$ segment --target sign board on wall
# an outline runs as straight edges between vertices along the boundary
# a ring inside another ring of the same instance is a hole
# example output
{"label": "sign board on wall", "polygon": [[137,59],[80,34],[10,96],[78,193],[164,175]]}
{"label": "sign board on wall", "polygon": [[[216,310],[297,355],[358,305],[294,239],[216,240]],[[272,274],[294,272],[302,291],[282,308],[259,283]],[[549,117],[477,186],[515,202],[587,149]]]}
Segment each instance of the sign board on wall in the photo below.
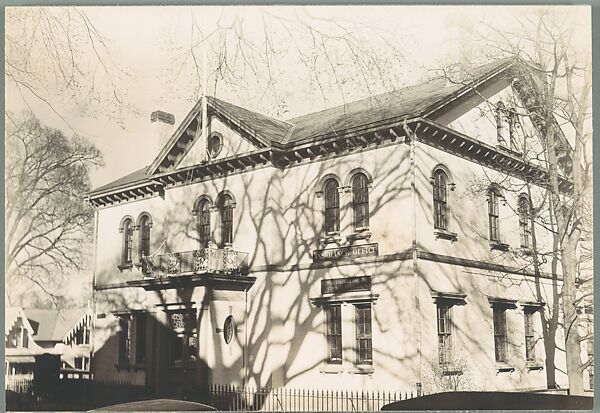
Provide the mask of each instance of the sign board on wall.
{"label": "sign board on wall", "polygon": [[325,279],[321,281],[321,294],[329,294],[342,293],[354,291],[370,291],[371,287],[371,276],[360,276],[358,277],[351,277],[331,279]]}
{"label": "sign board on wall", "polygon": [[368,256],[378,256],[378,244],[375,243],[368,244],[342,247],[338,248],[332,248],[313,251],[313,261],[327,261],[348,258],[354,258]]}

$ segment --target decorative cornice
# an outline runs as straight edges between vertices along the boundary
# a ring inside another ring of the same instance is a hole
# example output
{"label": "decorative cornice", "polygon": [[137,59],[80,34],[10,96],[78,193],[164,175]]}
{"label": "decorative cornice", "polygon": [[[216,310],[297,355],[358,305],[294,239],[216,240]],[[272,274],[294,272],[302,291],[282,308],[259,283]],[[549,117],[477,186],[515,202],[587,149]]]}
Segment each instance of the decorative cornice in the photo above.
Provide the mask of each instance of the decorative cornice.
{"label": "decorative cornice", "polygon": [[516,308],[517,299],[509,299],[501,297],[492,296],[488,296],[488,301],[492,307],[499,306],[507,308]]}
{"label": "decorative cornice", "polygon": [[[152,181],[142,182],[108,191],[102,194],[90,194],[89,201],[95,206],[106,206],[158,195],[163,197],[165,189],[232,175],[267,166],[273,166],[281,170],[301,164],[333,158],[396,144],[403,144],[406,140],[403,128],[404,121],[344,134],[315,142],[299,145],[293,145],[286,149],[265,148],[246,153],[178,169],[164,171],[151,176]],[[548,172],[540,166],[531,163],[513,153],[502,150],[439,124],[429,119],[419,118],[407,120],[406,126],[415,131],[418,141],[465,159],[539,186],[548,186]],[[560,176],[560,190],[569,194],[574,184],[567,179]]]}
{"label": "decorative cornice", "polygon": [[156,196],[164,196],[164,190],[170,188],[197,183],[199,182],[231,175],[266,166],[271,160],[271,150],[266,148],[240,155],[220,159],[192,166],[169,171],[154,175],[147,182],[137,183],[129,187],[125,186],[118,189],[97,194],[92,193],[87,199],[95,206],[110,206],[118,204]]}
{"label": "decorative cornice", "polygon": [[[439,124],[429,119],[421,119],[417,124],[417,137],[419,141],[465,159],[542,187],[548,186],[549,180],[548,171],[542,167],[528,162],[511,151],[500,150],[495,147]],[[573,187],[572,182],[564,177],[559,177],[559,185],[562,192],[569,193]]]}
{"label": "decorative cornice", "polygon": [[449,302],[458,305],[462,305],[466,304],[465,299],[467,295],[461,292],[445,292],[433,290],[430,290],[431,297],[433,298],[434,302]]}

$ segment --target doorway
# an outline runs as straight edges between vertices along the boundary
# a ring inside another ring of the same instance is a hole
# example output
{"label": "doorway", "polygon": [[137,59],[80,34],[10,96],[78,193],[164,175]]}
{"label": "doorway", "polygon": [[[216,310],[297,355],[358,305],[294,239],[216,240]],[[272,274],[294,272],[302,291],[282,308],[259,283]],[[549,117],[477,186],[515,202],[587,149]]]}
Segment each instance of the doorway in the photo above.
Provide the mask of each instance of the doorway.
{"label": "doorway", "polygon": [[198,335],[197,316],[196,309],[184,309],[180,310],[171,310],[167,311],[170,326],[170,330],[168,336],[168,350],[169,357],[168,380],[169,395],[181,399],[190,399],[194,398],[194,392],[198,390],[197,379],[198,341]]}

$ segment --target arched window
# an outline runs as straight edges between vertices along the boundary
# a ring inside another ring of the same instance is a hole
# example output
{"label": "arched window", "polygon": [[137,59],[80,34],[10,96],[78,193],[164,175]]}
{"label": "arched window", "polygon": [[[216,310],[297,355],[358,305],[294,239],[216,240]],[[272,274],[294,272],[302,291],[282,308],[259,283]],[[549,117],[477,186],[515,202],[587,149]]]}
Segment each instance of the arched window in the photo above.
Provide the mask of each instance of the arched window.
{"label": "arched window", "polygon": [[340,229],[340,215],[338,183],[335,179],[331,178],[325,182],[324,187],[325,209],[325,230],[326,234],[334,233],[338,233]]}
{"label": "arched window", "polygon": [[222,194],[220,198],[219,205],[219,209],[221,221],[221,248],[228,244],[232,244],[233,240],[233,208],[234,204],[233,199],[229,194]]}
{"label": "arched window", "polygon": [[529,222],[531,214],[531,209],[529,197],[525,194],[521,194],[519,197],[518,206],[519,224],[520,232],[521,248],[531,248],[531,227]]}
{"label": "arched window", "polygon": [[123,239],[123,247],[122,264],[132,264],[133,239],[133,219],[126,219],[122,225]]}
{"label": "arched window", "polygon": [[447,194],[448,176],[442,169],[436,169],[434,172],[433,198],[434,214],[434,228],[446,230],[448,229],[448,192]]}
{"label": "arched window", "polygon": [[368,228],[369,224],[369,196],[368,179],[366,175],[362,173],[356,173],[352,180],[352,192],[353,222],[354,230],[358,230]]}
{"label": "arched window", "polygon": [[499,214],[499,200],[500,194],[497,188],[492,186],[488,191],[488,204],[489,226],[489,232],[490,240],[500,242]]}
{"label": "arched window", "polygon": [[151,235],[151,231],[152,223],[150,216],[144,213],[139,219],[140,240],[139,247],[139,256],[141,257],[150,256]]}
{"label": "arched window", "polygon": [[501,101],[497,102],[496,111],[497,135],[498,144],[506,148],[510,142],[510,124],[508,111],[507,111],[503,102]]}
{"label": "arched window", "polygon": [[206,248],[211,238],[210,219],[210,201],[207,199],[202,199],[199,204],[197,208],[197,226],[199,241],[200,248]]}

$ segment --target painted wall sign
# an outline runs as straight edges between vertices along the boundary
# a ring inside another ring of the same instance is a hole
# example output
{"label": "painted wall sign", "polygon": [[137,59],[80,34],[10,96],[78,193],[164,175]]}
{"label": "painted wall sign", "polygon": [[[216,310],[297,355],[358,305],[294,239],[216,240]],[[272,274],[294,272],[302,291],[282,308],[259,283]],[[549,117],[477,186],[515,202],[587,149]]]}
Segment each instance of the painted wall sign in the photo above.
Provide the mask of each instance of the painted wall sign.
{"label": "painted wall sign", "polygon": [[378,244],[376,243],[369,244],[327,249],[313,251],[313,261],[321,261],[336,260],[346,258],[351,258],[369,256],[378,256]]}
{"label": "painted wall sign", "polygon": [[354,291],[370,291],[371,287],[371,276],[362,276],[358,277],[352,277],[332,279],[325,279],[321,281],[321,293],[323,294],[340,293]]}

